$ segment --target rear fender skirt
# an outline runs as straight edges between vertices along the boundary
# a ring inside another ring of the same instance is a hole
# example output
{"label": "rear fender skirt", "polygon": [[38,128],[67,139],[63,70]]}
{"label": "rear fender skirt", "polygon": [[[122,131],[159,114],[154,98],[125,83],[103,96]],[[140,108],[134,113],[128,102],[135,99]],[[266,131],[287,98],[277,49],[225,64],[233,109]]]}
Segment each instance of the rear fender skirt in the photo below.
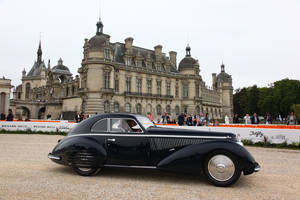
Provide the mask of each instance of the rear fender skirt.
{"label": "rear fender skirt", "polygon": [[200,170],[199,167],[202,167],[202,164],[208,153],[217,150],[225,150],[230,152],[234,154],[241,161],[242,169],[246,168],[247,170],[255,161],[251,155],[244,147],[236,143],[228,141],[219,140],[217,141],[208,141],[204,143],[191,145],[183,148],[177,151],[160,161],[157,166],[160,169],[176,170],[177,168],[179,169],[183,166],[188,164],[191,168],[187,170]]}

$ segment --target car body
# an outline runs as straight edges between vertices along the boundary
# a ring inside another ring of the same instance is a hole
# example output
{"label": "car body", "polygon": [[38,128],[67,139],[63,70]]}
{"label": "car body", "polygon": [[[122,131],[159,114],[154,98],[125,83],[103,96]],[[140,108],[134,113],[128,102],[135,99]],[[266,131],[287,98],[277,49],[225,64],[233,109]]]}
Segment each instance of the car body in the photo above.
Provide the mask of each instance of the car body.
{"label": "car body", "polygon": [[229,133],[199,131],[182,129],[157,127],[147,118],[141,115],[127,114],[104,114],[94,116],[83,121],[75,126],[56,146],[48,156],[51,160],[59,164],[71,166],[78,174],[87,176],[95,174],[104,167],[122,167],[143,168],[196,173],[203,172],[207,177],[209,181],[218,186],[227,186],[232,184],[238,180],[242,171],[246,175],[259,171],[260,166],[243,146],[234,133]]}

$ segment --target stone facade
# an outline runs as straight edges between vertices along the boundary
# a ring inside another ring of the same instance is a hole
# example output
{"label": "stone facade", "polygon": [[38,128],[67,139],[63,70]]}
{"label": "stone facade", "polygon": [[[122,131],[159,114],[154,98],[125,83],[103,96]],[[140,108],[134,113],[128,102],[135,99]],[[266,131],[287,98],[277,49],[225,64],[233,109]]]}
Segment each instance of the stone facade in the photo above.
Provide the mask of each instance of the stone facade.
{"label": "stone facade", "polygon": [[103,24],[100,19],[97,23],[96,35],[90,39],[85,39],[81,66],[78,70],[79,76],[73,79],[67,67],[62,65],[62,60],[60,59],[57,66],[50,68],[50,61],[47,68],[41,58],[41,44],[39,47],[37,60],[29,73],[23,71],[22,84],[15,89],[12,104],[16,110],[20,108],[24,115],[24,106],[30,111],[25,114],[32,118],[44,118],[46,114],[51,113],[52,118],[58,118],[60,114],[77,111],[89,114],[112,112],[124,112],[137,113],[145,115],[151,111],[158,118],[165,112],[170,114],[173,119],[181,112],[190,113],[209,113],[210,117],[217,119],[223,118],[226,113],[232,116],[232,98],[233,92],[231,76],[225,73],[225,66],[221,64],[221,71],[218,75],[212,73],[213,82],[211,87],[206,86],[200,74],[200,66],[197,60],[192,57],[189,44],[186,48],[186,56],[177,64],[176,52],[171,51],[168,56],[162,52],[162,45],[156,45],[153,50],[138,47],[133,45],[133,38],[127,37],[124,43],[117,42],[111,43],[109,35],[103,33]]}
{"label": "stone facade", "polygon": [[4,77],[2,78],[0,78],[0,113],[4,113],[6,115],[8,114],[8,110],[10,107],[10,100],[9,102],[10,97],[11,89],[13,86],[11,84],[11,80]]}

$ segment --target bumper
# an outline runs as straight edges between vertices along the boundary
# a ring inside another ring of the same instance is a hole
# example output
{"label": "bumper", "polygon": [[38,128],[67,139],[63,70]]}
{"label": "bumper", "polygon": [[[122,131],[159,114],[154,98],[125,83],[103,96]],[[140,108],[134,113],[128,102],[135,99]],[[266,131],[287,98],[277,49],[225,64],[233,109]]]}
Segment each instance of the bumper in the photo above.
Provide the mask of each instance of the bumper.
{"label": "bumper", "polygon": [[255,163],[254,173],[255,172],[261,171],[260,170],[261,168],[259,164],[257,163]]}
{"label": "bumper", "polygon": [[54,155],[50,153],[49,152],[48,157],[49,159],[54,160],[61,160],[61,157]]}

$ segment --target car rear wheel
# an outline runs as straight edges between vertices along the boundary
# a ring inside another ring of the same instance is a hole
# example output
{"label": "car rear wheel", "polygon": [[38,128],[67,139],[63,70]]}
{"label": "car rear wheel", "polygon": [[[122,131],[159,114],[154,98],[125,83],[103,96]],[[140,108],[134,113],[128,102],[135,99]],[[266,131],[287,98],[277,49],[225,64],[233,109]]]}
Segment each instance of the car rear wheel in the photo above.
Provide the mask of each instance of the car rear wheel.
{"label": "car rear wheel", "polygon": [[103,168],[91,167],[82,167],[74,166],[72,167],[74,171],[78,174],[82,176],[88,176],[95,175]]}
{"label": "car rear wheel", "polygon": [[239,165],[238,159],[232,154],[231,153],[226,151],[221,150],[219,151],[215,151],[208,155],[205,161],[204,166],[204,170],[207,177],[210,182],[217,186],[221,186],[224,187],[229,186],[235,183],[239,178],[241,174],[241,169]]}

